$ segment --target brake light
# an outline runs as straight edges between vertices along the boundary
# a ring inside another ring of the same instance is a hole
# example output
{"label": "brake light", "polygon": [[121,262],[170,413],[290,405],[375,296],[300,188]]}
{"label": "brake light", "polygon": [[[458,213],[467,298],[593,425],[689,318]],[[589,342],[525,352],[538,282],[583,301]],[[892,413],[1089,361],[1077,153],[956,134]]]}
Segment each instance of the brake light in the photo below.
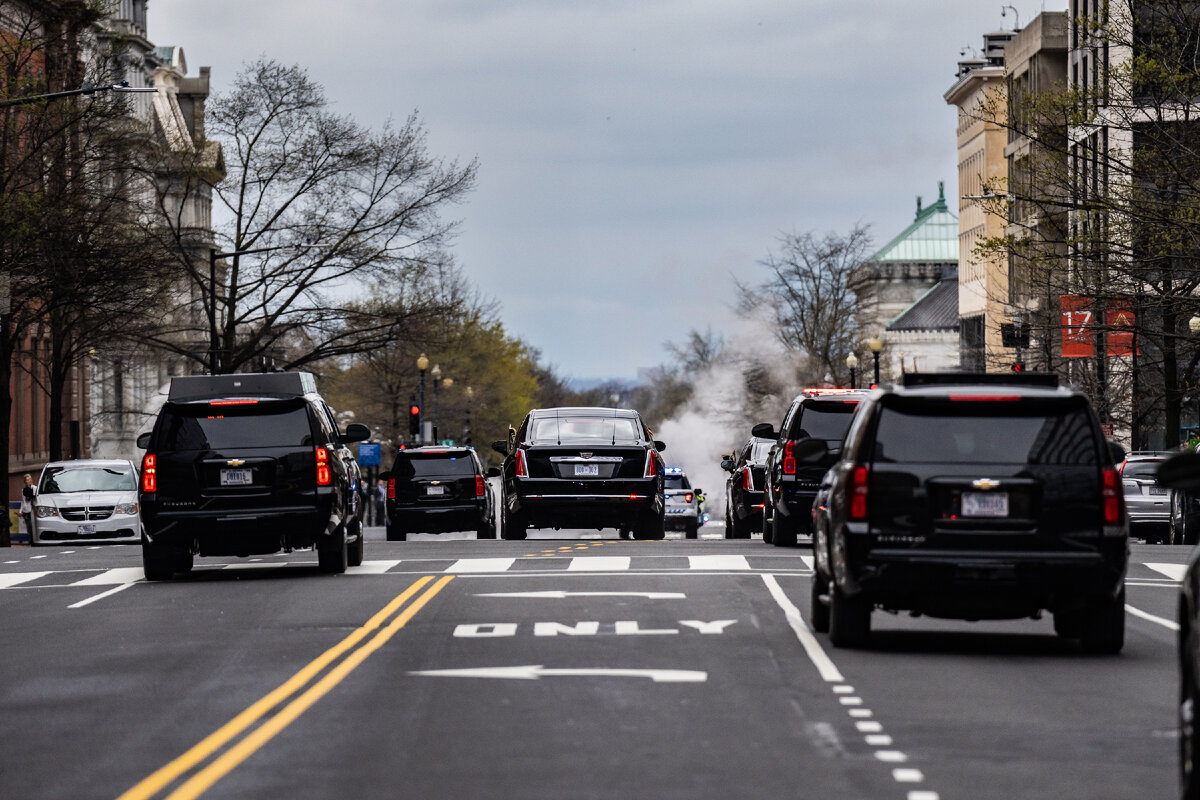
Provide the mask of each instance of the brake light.
{"label": "brake light", "polygon": [[1102,496],[1104,525],[1117,525],[1122,523],[1124,519],[1123,494],[1121,479],[1116,470],[1108,467],[1102,474]]}
{"label": "brake light", "polygon": [[796,472],[796,462],[793,453],[794,441],[789,440],[785,445],[784,452],[783,469],[783,473],[789,475],[794,475]]}
{"label": "brake light", "polygon": [[331,470],[328,461],[328,450],[323,447],[315,447],[317,486],[330,486],[332,481]]}
{"label": "brake light", "polygon": [[396,482],[394,478],[389,478],[387,484],[387,499],[395,500],[396,496]]}
{"label": "brake light", "polygon": [[214,401],[210,401],[209,405],[214,406],[251,405],[256,404],[260,401],[251,399],[252,400],[234,400]]}
{"label": "brake light", "polygon": [[864,466],[855,466],[851,472],[847,490],[849,498],[849,506],[848,519],[852,521],[867,521],[867,506],[869,469]]}
{"label": "brake light", "polygon": [[516,477],[528,477],[524,453],[522,450],[517,450],[515,457],[515,471]]}
{"label": "brake light", "polygon": [[476,474],[475,479],[476,497],[484,497],[486,493],[486,489],[484,479],[482,476]]}
{"label": "brake light", "polygon": [[157,485],[156,466],[156,455],[148,453],[143,457],[142,468],[142,491],[145,493],[152,493],[156,492]]}
{"label": "brake light", "polygon": [[684,498],[686,503],[690,503],[694,500],[694,495],[690,492],[685,494]]}
{"label": "brake light", "polygon": [[1123,474],[1127,461],[1123,461],[1120,465],[1118,470],[1121,475],[1123,476]]}
{"label": "brake light", "polygon": [[991,402],[998,401],[1007,402],[1018,401],[1021,399],[1019,395],[950,395],[949,399],[953,401],[980,401]]}
{"label": "brake light", "polygon": [[657,459],[654,452],[652,451],[647,453],[647,459],[645,467],[644,476],[648,478],[656,476],[658,472],[658,468]]}
{"label": "brake light", "polygon": [[743,490],[751,490],[753,489],[751,472],[749,468],[746,468],[743,473]]}

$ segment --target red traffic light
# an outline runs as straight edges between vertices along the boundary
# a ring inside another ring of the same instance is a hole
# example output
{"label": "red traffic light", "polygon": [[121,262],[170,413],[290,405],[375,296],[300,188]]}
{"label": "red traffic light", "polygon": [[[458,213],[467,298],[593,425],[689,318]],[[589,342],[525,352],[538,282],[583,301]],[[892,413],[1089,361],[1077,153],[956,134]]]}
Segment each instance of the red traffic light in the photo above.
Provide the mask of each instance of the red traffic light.
{"label": "red traffic light", "polygon": [[1023,362],[1014,362],[1011,366],[1011,370],[1015,373],[1019,373],[1023,372],[1025,367]]}
{"label": "red traffic light", "polygon": [[410,406],[410,415],[414,416],[418,416],[420,413],[420,407],[416,405]]}

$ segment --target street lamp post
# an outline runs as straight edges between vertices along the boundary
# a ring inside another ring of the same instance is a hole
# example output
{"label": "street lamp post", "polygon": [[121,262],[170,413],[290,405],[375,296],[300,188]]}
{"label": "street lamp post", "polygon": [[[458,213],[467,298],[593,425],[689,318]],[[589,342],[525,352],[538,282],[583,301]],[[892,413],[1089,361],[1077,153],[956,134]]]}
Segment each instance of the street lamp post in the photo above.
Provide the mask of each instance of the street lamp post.
{"label": "street lamp post", "polygon": [[438,401],[442,372],[439,364],[435,363],[430,372],[430,377],[432,378],[433,394],[432,414],[430,416],[434,433],[432,438],[435,445],[438,439],[437,431],[438,415]]}
{"label": "street lamp post", "polygon": [[100,86],[95,86],[85,82],[81,88],[50,93],[5,99],[0,101],[0,108],[32,104],[47,100],[80,95],[89,95],[106,92],[121,93],[149,93],[158,92],[156,87],[130,87],[127,80],[122,80],[119,84]]}
{"label": "street lamp post", "polygon": [[429,360],[423,352],[418,358],[416,363],[419,371],[418,402],[418,422],[417,445],[424,445],[424,406],[425,372],[429,365]]}
{"label": "street lamp post", "polygon": [[857,369],[859,362],[855,354],[852,352],[846,357],[846,364],[849,369],[850,375],[850,389],[857,389]]}
{"label": "street lamp post", "polygon": [[877,337],[874,337],[868,341],[868,346],[873,355],[874,363],[874,385],[878,387],[880,380],[880,375],[879,356],[883,346],[883,342]]}
{"label": "street lamp post", "polygon": [[468,445],[472,444],[471,436],[470,419],[471,409],[474,393],[473,388],[468,385],[465,393],[467,401],[466,409],[465,422],[463,436],[463,444]]}
{"label": "street lamp post", "polygon": [[[1200,335],[1200,315],[1194,315],[1188,322],[1189,329],[1193,335]],[[1197,393],[1197,435],[1200,435],[1200,390]]]}

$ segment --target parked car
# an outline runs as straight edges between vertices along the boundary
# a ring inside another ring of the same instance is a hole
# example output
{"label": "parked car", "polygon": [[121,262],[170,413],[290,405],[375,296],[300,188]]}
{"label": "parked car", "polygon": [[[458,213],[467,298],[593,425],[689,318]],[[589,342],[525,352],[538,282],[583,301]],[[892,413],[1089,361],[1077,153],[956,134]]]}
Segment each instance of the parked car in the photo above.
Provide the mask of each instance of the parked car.
{"label": "parked car", "polygon": [[[1048,609],[1060,637],[1078,639],[1086,651],[1116,654],[1124,645],[1124,580],[1129,550],[1128,521],[1116,463],[1125,457],[1122,448],[1106,441],[1088,399],[1078,390],[1058,387],[1055,375],[961,374],[909,374],[902,385],[874,390],[857,412],[835,465],[824,476],[815,520],[812,616],[815,629],[828,632],[835,647],[866,644],[874,608],[967,620],[1033,617]],[[796,461],[817,461],[828,451],[822,439],[810,439],[794,447]]]}
{"label": "parked car", "polygon": [[701,504],[702,490],[693,488],[683,468],[679,467],[666,467],[664,473],[665,527],[670,530],[683,530],[686,539],[697,539],[699,528],[702,524],[700,508]]}
{"label": "parked car", "polygon": [[763,530],[763,512],[765,500],[765,473],[767,456],[774,442],[770,439],[751,436],[736,452],[722,459],[721,467],[729,473],[725,486],[725,538],[749,539],[753,530]]}
{"label": "parked car", "polygon": [[[752,436],[776,440],[766,458],[763,540],[778,546],[796,546],[798,534],[811,534],[811,510],[822,475],[837,459],[842,439],[858,406],[867,396],[867,392],[845,389],[815,389],[805,389],[792,402],[778,431],[770,423],[761,423],[752,429]],[[793,449],[806,440],[819,440],[825,445],[820,456],[806,460],[797,458]]]}
{"label": "parked car", "polygon": [[506,539],[526,539],[528,528],[617,528],[621,538],[663,539],[665,507],[662,452],[667,445],[655,439],[636,411],[620,409],[566,408],[533,409],[508,439],[492,442],[493,449],[505,457],[502,465],[501,536]]}
{"label": "parked car", "polygon": [[1144,539],[1148,543],[1168,543],[1170,539],[1170,525],[1171,513],[1170,490],[1158,484],[1157,470],[1162,461],[1172,453],[1157,451],[1136,451],[1128,454],[1118,467],[1123,482],[1125,501],[1131,524],[1131,533]]}
{"label": "parked car", "polygon": [[143,563],[147,580],[165,580],[191,569],[194,556],[246,556],[313,547],[322,572],[338,573],[363,561],[363,505],[360,501],[360,471],[348,444],[369,439],[369,429],[355,422],[341,432],[333,412],[318,393],[312,374],[296,372],[175,377],[151,432],[138,437],[138,445],[148,450],[143,458],[139,496],[143,525]]}
{"label": "parked car", "polygon": [[476,532],[478,539],[496,539],[495,505],[487,478],[501,474],[497,468],[485,470],[475,450],[464,447],[422,447],[399,450],[390,470],[382,474],[387,481],[385,525],[388,541],[404,541],[409,533],[421,532],[432,533],[469,530]]}
{"label": "parked car", "polygon": [[140,541],[140,519],[138,511],[138,474],[134,464],[127,460],[80,459],[47,463],[41,473],[33,506],[33,531],[31,537],[31,546],[84,541],[136,543]]}

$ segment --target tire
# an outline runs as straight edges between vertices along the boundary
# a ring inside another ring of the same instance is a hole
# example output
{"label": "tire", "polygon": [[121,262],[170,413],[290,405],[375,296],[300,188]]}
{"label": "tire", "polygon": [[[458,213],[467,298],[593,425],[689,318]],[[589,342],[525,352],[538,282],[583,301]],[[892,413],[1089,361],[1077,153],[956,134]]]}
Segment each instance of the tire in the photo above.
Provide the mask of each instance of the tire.
{"label": "tire", "polygon": [[1104,598],[1096,600],[1085,609],[1081,622],[1080,637],[1080,644],[1085,651],[1090,653],[1115,655],[1123,649],[1125,629],[1125,594],[1123,588],[1116,598]]}
{"label": "tire", "polygon": [[485,519],[481,521],[477,531],[477,539],[496,539],[496,531],[493,519],[492,521]]}
{"label": "tire", "polygon": [[665,519],[661,516],[646,517],[640,525],[634,527],[632,533],[634,539],[641,540],[661,540],[665,538]]}
{"label": "tire", "polygon": [[776,547],[794,547],[797,543],[797,526],[795,521],[776,512],[773,518],[772,525],[773,529],[772,542]]}
{"label": "tire", "polygon": [[318,565],[320,572],[328,574],[340,574],[346,571],[348,564],[348,545],[344,528],[340,528],[332,537],[323,537],[318,540],[316,547],[318,558]]}
{"label": "tire", "polygon": [[1172,512],[1168,525],[1168,542],[1173,545],[1181,545],[1183,542],[1182,530],[1177,522],[1176,515]]}
{"label": "tire", "polygon": [[632,538],[631,530],[627,528],[618,528],[618,535],[619,539],[624,540],[628,540]]}
{"label": "tire", "polygon": [[406,541],[406,532],[397,524],[387,520],[385,524],[386,538],[389,541]]}
{"label": "tire", "polygon": [[1196,677],[1194,673],[1193,656],[1194,650],[1190,643],[1191,636],[1187,635],[1181,642],[1180,683],[1179,704],[1178,708],[1180,791],[1181,800],[1200,800],[1200,773],[1195,762],[1196,757],[1195,718],[1197,699],[1195,688]]}
{"label": "tire", "polygon": [[829,633],[830,627],[830,609],[828,603],[822,600],[822,595],[828,596],[828,583],[818,572],[814,572],[811,589],[811,618],[813,630],[818,633]]}
{"label": "tire", "polygon": [[686,539],[698,539],[698,525],[694,523],[690,523],[686,526],[684,535]]}
{"label": "tire", "polygon": [[363,524],[360,519],[355,526],[356,534],[355,542],[349,546],[347,564],[351,567],[357,567],[362,565],[364,559],[365,549],[364,537],[365,537]]}
{"label": "tire", "polygon": [[1053,613],[1053,623],[1055,632],[1058,637],[1065,639],[1078,639],[1081,635],[1083,623],[1081,611],[1076,610],[1064,610]]}
{"label": "tire", "polygon": [[852,597],[845,596],[837,585],[832,584],[829,591],[830,605],[829,635],[831,643],[838,648],[853,648],[865,646],[869,638],[872,604],[862,593]]}
{"label": "tire", "polygon": [[193,570],[194,558],[190,548],[181,547],[176,549],[174,568],[175,572],[184,573],[189,573]]}
{"label": "tire", "polygon": [[773,542],[773,525],[764,508],[763,525],[763,542],[769,544]]}
{"label": "tire", "polygon": [[506,540],[525,540],[527,537],[527,528],[523,521],[516,517],[505,509],[502,516],[502,522],[501,537]]}
{"label": "tire", "polygon": [[142,545],[143,567],[146,580],[151,581],[167,581],[172,579],[178,559],[177,549],[166,545],[144,541]]}

